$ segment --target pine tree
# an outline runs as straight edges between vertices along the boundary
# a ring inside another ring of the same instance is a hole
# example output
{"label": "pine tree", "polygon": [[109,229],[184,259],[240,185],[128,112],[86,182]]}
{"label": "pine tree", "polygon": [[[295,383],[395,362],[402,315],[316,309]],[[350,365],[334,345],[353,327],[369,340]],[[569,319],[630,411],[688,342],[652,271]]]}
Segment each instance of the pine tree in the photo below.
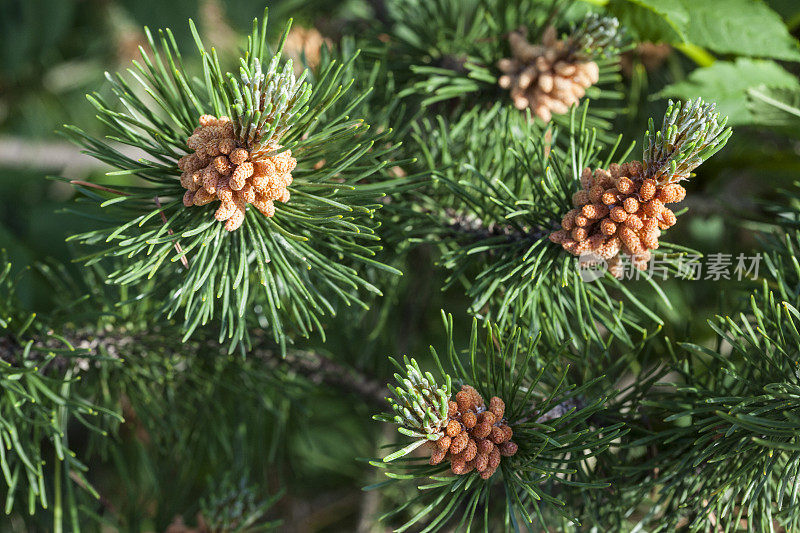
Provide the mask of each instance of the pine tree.
{"label": "pine tree", "polygon": [[[188,19],[188,32],[142,29],[137,58],[93,88],[81,108],[95,115],[69,120],[58,132],[108,170],[84,178],[66,174],[50,182],[75,193],[64,207],[73,228],[47,227],[69,243],[69,256],[23,258],[12,246],[0,264],[0,466],[6,530],[219,532],[248,531],[800,531],[800,373],[800,193],[788,169],[800,130],[800,86],[794,78],[800,47],[775,10],[740,0],[715,23],[706,6],[645,1],[367,0],[350,4],[278,2],[253,20],[237,51],[210,38],[224,36]],[[716,204],[756,196],[745,188],[719,192],[732,178],[752,173],[761,203],[723,211],[720,236],[713,237]],[[126,10],[114,1],[109,17],[119,22]],[[21,82],[42,74],[33,70],[15,74]],[[9,16],[33,23],[16,7]]]}

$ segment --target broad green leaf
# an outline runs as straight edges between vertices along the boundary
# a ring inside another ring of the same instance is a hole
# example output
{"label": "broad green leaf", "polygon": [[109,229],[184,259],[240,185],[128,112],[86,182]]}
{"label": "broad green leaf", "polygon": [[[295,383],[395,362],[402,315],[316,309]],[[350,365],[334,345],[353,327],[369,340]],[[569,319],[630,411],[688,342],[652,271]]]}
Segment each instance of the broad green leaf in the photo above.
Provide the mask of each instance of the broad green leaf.
{"label": "broad green leaf", "polygon": [[770,89],[766,85],[748,90],[748,108],[756,123],[761,125],[785,129],[787,133],[800,137],[800,89],[774,88]]}
{"label": "broad green leaf", "polygon": [[729,54],[785,60],[800,61],[800,46],[795,38],[791,36],[780,16],[766,4],[758,0],[610,0],[608,7],[639,39],[677,43],[691,43],[721,54]]}
{"label": "broad green leaf", "polygon": [[719,53],[732,54],[796,61],[800,60],[800,48],[796,39],[792,37],[778,14],[761,1],[753,0],[704,0],[699,2],[694,0],[659,0],[658,4],[680,3],[687,14],[685,31],[689,41]]}
{"label": "broad green leaf", "polygon": [[658,94],[663,97],[674,97],[686,99],[700,97],[717,103],[717,110],[723,115],[728,115],[731,124],[748,124],[759,122],[748,106],[748,90],[759,87],[791,89],[800,89],[800,82],[793,76],[773,61],[739,58],[735,62],[719,61],[708,67],[696,69],[686,80],[668,86]]}
{"label": "broad green leaf", "polygon": [[635,0],[611,0],[606,7],[609,12],[618,18],[621,24],[631,35],[635,39],[643,41],[677,43],[684,42],[686,39],[681,26],[671,19],[663,12],[657,9],[657,5],[651,2]]}

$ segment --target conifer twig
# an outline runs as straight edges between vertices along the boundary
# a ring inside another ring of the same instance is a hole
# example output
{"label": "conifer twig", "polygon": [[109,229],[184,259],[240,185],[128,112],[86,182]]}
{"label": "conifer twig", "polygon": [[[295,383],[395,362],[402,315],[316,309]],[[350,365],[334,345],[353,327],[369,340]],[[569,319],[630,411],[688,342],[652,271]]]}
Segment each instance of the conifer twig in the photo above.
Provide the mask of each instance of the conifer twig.
{"label": "conifer twig", "polygon": [[[386,403],[383,384],[352,368],[339,363],[321,353],[302,350],[289,350],[284,359],[279,351],[266,348],[256,348],[248,356],[260,359],[275,367],[283,365],[316,384],[323,384],[353,394],[381,407]],[[78,349],[104,353],[114,357],[122,357],[127,349],[133,346],[141,345],[145,339],[145,334],[132,334],[106,333],[100,329],[95,330],[78,330],[70,332],[63,332],[60,336]],[[13,364],[19,364],[18,357],[22,347],[13,337],[3,336],[0,339],[0,360]],[[53,368],[62,371],[70,364],[77,364],[75,359],[56,356],[52,364]],[[33,345],[44,347],[50,346],[45,339],[36,339]],[[211,343],[206,347],[219,351],[219,345]],[[206,344],[195,345],[196,349],[205,348]]]}
{"label": "conifer twig", "polygon": [[[184,68],[178,45],[167,28],[156,35],[145,29],[150,52],[142,51],[143,62],[133,68],[138,85],[156,101],[145,99],[121,78],[107,75],[111,90],[126,112],[96,93],[88,97],[109,129],[145,154],[134,158],[75,126],[65,125],[65,133],[93,157],[117,169],[112,174],[137,176],[149,182],[147,189],[128,183],[117,187],[130,194],[111,201],[80,188],[90,201],[82,203],[81,214],[104,223],[72,238],[79,243],[103,246],[89,262],[104,256],[127,257],[108,277],[109,283],[134,286],[154,277],[171,293],[161,311],[168,316],[183,315],[182,331],[187,340],[211,319],[219,319],[220,342],[226,342],[231,353],[243,344],[255,308],[263,309],[259,316],[285,353],[290,323],[306,334],[322,326],[317,317],[330,305],[329,298],[363,306],[366,294],[380,292],[359,268],[363,265],[400,275],[398,270],[369,258],[379,251],[376,212],[383,186],[362,181],[379,170],[394,147],[387,143],[392,129],[367,131],[367,125],[360,116],[367,93],[355,94],[350,69],[358,53],[324,57],[311,81],[307,70],[295,77],[292,59],[282,60],[282,43],[274,50],[268,45],[266,15],[254,20],[247,47],[232,71],[223,69],[213,50],[205,47],[193,22],[189,25],[202,66],[202,80]],[[189,264],[174,243],[179,235],[185,252],[193,253],[187,270],[167,267],[176,260]],[[325,160],[336,173],[314,167],[319,160]],[[222,220],[226,231],[240,230],[235,237],[219,233]],[[155,194],[163,201],[163,207],[150,201]]]}
{"label": "conifer twig", "polygon": [[303,350],[291,350],[287,352],[285,359],[281,359],[280,354],[269,350],[255,351],[257,357],[268,359],[283,363],[298,373],[316,384],[324,384],[358,396],[372,403],[382,406],[386,402],[382,384],[374,380],[352,368],[342,365],[322,354]]}
{"label": "conifer twig", "polygon": [[108,192],[122,196],[128,196],[129,194],[118,190],[97,184],[92,183],[80,180],[70,180],[70,184],[85,187],[91,188]]}
{"label": "conifer twig", "polygon": [[450,220],[446,227],[456,233],[469,235],[473,236],[477,239],[485,239],[502,236],[508,237],[509,241],[516,241],[529,240],[533,241],[547,238],[548,232],[542,231],[532,231],[526,232],[520,231],[508,225],[500,225],[493,223],[485,224],[483,220],[474,215],[456,213],[454,210],[447,210],[447,214]]}

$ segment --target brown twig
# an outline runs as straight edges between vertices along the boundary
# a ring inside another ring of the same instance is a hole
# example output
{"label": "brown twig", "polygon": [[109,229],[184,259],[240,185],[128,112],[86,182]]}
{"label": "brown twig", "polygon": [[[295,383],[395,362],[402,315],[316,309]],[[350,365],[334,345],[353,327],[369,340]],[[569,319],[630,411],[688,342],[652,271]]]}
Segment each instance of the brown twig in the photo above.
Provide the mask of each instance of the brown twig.
{"label": "brown twig", "polygon": [[454,233],[471,236],[475,239],[488,239],[498,237],[505,237],[511,242],[529,240],[531,241],[545,239],[550,232],[538,229],[534,230],[520,230],[510,225],[500,225],[492,223],[487,224],[480,218],[471,214],[462,214],[448,208],[445,212],[448,218],[445,224],[446,228]]}
{"label": "brown twig", "polygon": [[[256,348],[247,356],[256,358],[273,367],[284,366],[317,384],[323,384],[350,394],[358,396],[376,406],[385,407],[384,385],[357,370],[340,363],[321,353],[299,350],[290,350],[285,357],[271,348]],[[100,352],[116,358],[129,357],[132,351],[143,347],[148,334],[115,334],[92,328],[85,330],[75,330],[68,332],[60,332],[60,337],[67,339],[72,346],[95,353]],[[19,358],[22,354],[22,347],[12,336],[0,336],[0,359],[14,365],[20,365]],[[186,345],[186,349],[216,349],[224,353],[223,348],[212,342]],[[58,368],[74,367],[76,363],[72,358],[57,356],[53,360]],[[33,339],[35,347],[44,347],[49,346],[47,339]],[[268,342],[264,338],[262,342],[256,342],[257,346]]]}
{"label": "brown twig", "polygon": [[535,419],[536,423],[542,424],[561,417],[565,415],[573,409],[578,410],[583,409],[587,404],[580,398],[569,398],[554,406],[546,412],[542,413],[539,411],[533,411],[527,416],[515,422],[515,424],[523,424]]}
{"label": "brown twig", "polygon": [[[289,352],[283,360],[294,371],[317,384],[324,384],[358,396],[376,405],[383,407],[385,403],[385,393],[383,384],[373,380],[354,369],[345,366],[333,360],[322,354],[298,350]],[[277,362],[281,357],[270,350],[255,353],[263,358],[267,358]]]}
{"label": "brown twig", "polygon": [[580,398],[568,398],[568,399],[558,404],[546,412],[540,415],[536,420],[537,423],[543,423],[562,417],[573,409],[580,410],[586,406],[585,402]]}
{"label": "brown twig", "polygon": [[129,194],[121,191],[100,185],[80,180],[70,180],[70,184],[75,185],[91,188],[108,192],[122,196],[129,196]]}

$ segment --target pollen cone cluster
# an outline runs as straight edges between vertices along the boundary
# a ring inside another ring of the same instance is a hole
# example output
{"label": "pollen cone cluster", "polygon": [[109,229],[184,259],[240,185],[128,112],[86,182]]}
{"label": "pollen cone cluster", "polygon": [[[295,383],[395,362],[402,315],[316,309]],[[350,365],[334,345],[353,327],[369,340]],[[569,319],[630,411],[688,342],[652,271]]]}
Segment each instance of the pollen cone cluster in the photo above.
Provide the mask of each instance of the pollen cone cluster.
{"label": "pollen cone cluster", "polygon": [[455,401],[449,401],[448,420],[444,435],[432,443],[433,450],[430,459],[430,464],[435,465],[448,458],[453,474],[462,475],[477,469],[483,479],[489,479],[498,467],[502,456],[511,457],[517,452],[518,445],[510,440],[514,432],[503,419],[505,406],[503,400],[497,397],[492,397],[487,408],[481,395],[472,386],[464,386],[455,396]]}
{"label": "pollen cone cluster", "polygon": [[228,117],[217,118],[210,115],[200,116],[200,125],[187,140],[187,144],[194,152],[179,159],[178,166],[182,170],[181,185],[187,190],[183,199],[184,206],[201,206],[216,201],[221,202],[214,216],[219,221],[225,221],[225,230],[232,231],[238,229],[244,221],[247,205],[251,204],[265,216],[270,217],[275,213],[274,201],[288,202],[290,194],[287,188],[292,182],[291,172],[297,163],[288,149],[271,157],[263,157],[253,160],[250,152],[237,141],[232,123]]}
{"label": "pollen cone cluster", "polygon": [[320,51],[323,45],[332,46],[331,40],[324,37],[319,31],[314,28],[306,28],[298,26],[293,26],[288,35],[283,50],[286,55],[292,59],[295,66],[295,74],[299,77],[304,69],[304,64],[313,69],[319,65],[321,55]]}
{"label": "pollen cone cluster", "polygon": [[686,190],[675,182],[660,184],[652,179],[644,179],[641,162],[631,162],[622,165],[612,164],[608,170],[597,169],[593,172],[588,168],[584,169],[581,178],[582,189],[574,194],[572,200],[574,208],[563,217],[560,229],[550,234],[550,240],[561,245],[565,250],[574,255],[593,254],[607,260],[610,273],[621,278],[620,253],[631,256],[634,266],[642,270],[646,269],[651,256],[651,250],[658,248],[661,231],[675,224],[676,216],[665,204],[679,202],[685,198]]}
{"label": "pollen cone cluster", "polygon": [[564,114],[583,97],[587,89],[599,81],[599,66],[592,60],[581,60],[576,56],[570,39],[558,40],[555,28],[550,25],[544,33],[541,45],[533,45],[527,41],[524,33],[518,30],[508,35],[512,56],[498,61],[498,68],[504,73],[499,79],[499,85],[505,89],[510,89],[514,105],[521,110],[529,107],[535,115],[547,123],[554,114]]}

